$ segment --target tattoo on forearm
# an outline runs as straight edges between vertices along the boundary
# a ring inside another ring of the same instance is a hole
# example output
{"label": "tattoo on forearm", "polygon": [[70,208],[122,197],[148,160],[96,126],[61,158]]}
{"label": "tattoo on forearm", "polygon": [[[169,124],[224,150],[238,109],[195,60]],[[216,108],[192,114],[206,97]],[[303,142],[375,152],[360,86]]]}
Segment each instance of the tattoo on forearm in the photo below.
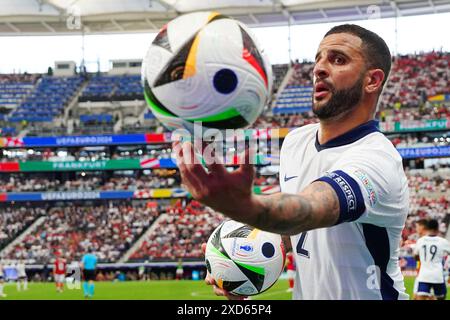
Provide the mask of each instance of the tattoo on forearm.
{"label": "tattoo on forearm", "polygon": [[281,193],[271,196],[260,196],[261,209],[256,218],[255,226],[275,233],[285,234],[290,235],[317,228],[333,225],[337,220],[339,212],[339,202],[335,193],[327,186],[320,182],[311,185],[301,194],[296,195]]}

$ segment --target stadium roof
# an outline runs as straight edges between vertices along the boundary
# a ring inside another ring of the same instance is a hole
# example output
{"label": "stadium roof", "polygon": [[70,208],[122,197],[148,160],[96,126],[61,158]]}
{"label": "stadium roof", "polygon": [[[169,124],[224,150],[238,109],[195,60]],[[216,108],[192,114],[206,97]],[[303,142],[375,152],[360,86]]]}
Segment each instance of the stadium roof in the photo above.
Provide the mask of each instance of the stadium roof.
{"label": "stadium roof", "polygon": [[201,10],[216,10],[222,13],[227,14],[251,26],[273,26],[345,21],[358,20],[372,18],[384,18],[435,13],[450,12],[450,0],[434,0],[422,1],[400,0],[393,1],[379,0],[338,0],[188,0],[55,0],[1,0],[0,19],[0,35],[28,35],[79,34],[83,31],[87,34],[111,33],[146,32],[159,30],[168,21],[181,14]]}

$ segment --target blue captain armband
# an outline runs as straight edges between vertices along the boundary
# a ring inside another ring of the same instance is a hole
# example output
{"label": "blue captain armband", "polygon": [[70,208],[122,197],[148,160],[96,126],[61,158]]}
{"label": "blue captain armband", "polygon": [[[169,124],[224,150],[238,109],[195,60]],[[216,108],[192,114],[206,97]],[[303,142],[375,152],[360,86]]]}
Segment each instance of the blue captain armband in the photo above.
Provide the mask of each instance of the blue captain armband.
{"label": "blue captain armband", "polygon": [[346,222],[351,222],[356,220],[365,212],[366,208],[364,201],[364,199],[358,184],[354,179],[344,172],[340,170],[337,170],[330,173],[326,173],[326,175],[314,181],[320,181],[328,183],[335,191],[338,197],[340,206],[340,214],[336,225]]}

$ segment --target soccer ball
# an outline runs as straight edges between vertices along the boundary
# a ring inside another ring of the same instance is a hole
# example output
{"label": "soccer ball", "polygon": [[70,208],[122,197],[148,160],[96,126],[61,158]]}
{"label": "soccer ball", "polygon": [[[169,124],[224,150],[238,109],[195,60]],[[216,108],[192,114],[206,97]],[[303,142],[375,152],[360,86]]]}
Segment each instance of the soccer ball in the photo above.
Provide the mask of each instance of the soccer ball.
{"label": "soccer ball", "polygon": [[231,129],[244,128],[254,123],[269,100],[272,84],[272,69],[263,51],[250,30],[241,22],[215,12],[196,12],[177,17],[162,28],[152,43],[143,61],[142,68],[142,78],[145,99],[151,111],[168,129],[172,130],[184,128],[193,134],[194,122],[201,122],[204,130],[208,128],[221,129]]}
{"label": "soccer ball", "polygon": [[205,255],[206,266],[208,271],[215,280],[217,285],[231,293],[242,296],[248,296],[260,294],[271,287],[277,280],[283,271],[285,263],[285,252],[283,242],[280,235],[266,232],[232,220],[228,220],[217,227],[208,240]]}

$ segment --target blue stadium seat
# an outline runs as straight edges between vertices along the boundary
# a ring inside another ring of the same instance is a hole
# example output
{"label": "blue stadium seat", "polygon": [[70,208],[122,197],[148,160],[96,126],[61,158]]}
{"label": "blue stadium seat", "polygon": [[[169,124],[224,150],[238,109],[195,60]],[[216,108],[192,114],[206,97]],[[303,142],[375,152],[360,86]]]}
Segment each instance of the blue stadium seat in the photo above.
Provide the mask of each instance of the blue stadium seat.
{"label": "blue stadium seat", "polygon": [[45,77],[40,80],[36,88],[9,117],[9,121],[14,122],[26,121],[31,122],[49,122],[53,121],[53,118],[60,116],[63,112],[65,107],[83,82],[83,78],[79,76],[75,76],[71,77]]}

